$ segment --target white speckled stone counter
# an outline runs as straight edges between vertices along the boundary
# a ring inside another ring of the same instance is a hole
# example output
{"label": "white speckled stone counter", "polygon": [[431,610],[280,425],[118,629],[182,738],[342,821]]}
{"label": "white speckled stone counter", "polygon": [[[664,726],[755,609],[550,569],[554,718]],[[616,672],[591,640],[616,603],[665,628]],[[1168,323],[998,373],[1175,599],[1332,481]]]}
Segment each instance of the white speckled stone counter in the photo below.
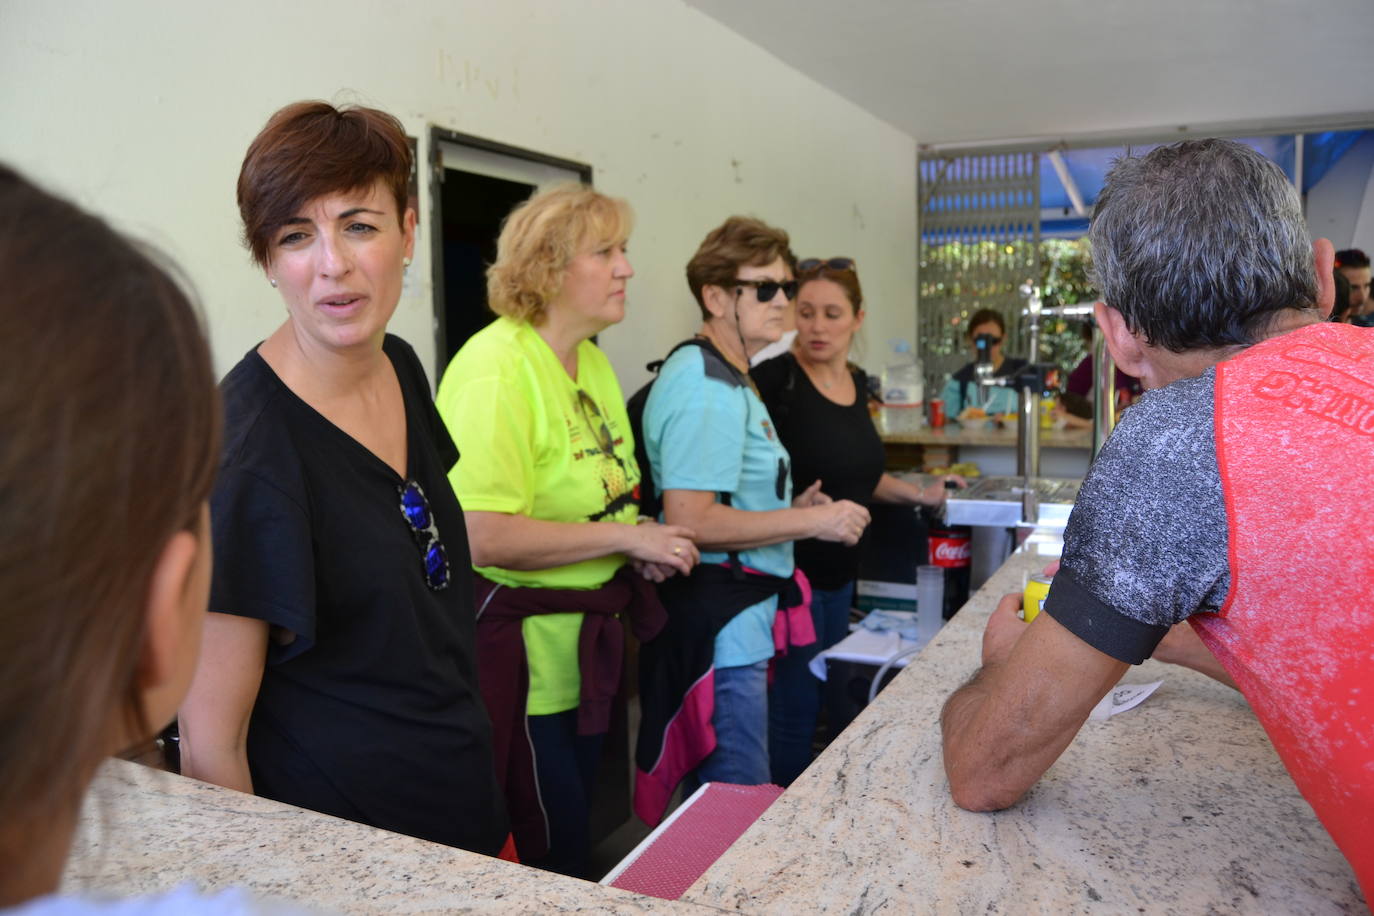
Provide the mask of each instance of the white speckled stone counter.
{"label": "white speckled stone counter", "polygon": [[238,885],[259,897],[284,900],[328,912],[375,914],[484,912],[505,914],[592,913],[711,913],[702,907],[648,898],[353,823],[121,761],[110,761],[103,767],[89,795],[64,880],[64,892],[127,896],[158,892],[188,881],[207,892]]}
{"label": "white speckled stone counter", "polygon": [[1353,874],[1293,785],[1241,695],[1196,673],[1150,661],[1128,672],[1123,683],[1166,682],[1145,704],[1105,721],[1089,721],[1066,753],[1018,806],[992,815],[965,812],[951,803],[942,764],[938,714],[947,695],[977,669],[983,624],[1000,594],[1020,589],[1023,572],[1042,569],[1046,558],[1017,553],[933,642],[682,898],[750,913],[1356,913],[1365,911]]}
{"label": "white speckled stone counter", "polygon": [[965,813],[950,802],[941,761],[938,714],[945,697],[977,667],[983,622],[1000,594],[1019,589],[1023,573],[1043,568],[1046,558],[1018,553],[774,806],[676,903],[648,898],[405,837],[126,763],[107,763],[92,788],[63,889],[121,895],[153,893],[190,880],[206,891],[239,885],[258,895],[346,913],[490,912],[497,913],[701,913],[717,908],[762,913],[1364,913],[1352,873],[1297,792],[1242,697],[1198,674],[1152,662],[1128,672],[1125,683],[1166,682],[1144,705],[1106,721],[1091,721],[1037,787],[1015,808],[995,814]]}

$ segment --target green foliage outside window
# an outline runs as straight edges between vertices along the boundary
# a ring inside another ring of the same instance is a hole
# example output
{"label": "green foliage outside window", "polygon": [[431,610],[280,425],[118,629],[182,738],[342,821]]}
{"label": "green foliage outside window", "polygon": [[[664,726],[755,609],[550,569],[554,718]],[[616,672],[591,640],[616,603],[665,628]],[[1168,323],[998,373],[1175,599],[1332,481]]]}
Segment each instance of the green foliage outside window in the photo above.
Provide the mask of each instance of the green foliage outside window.
{"label": "green foliage outside window", "polygon": [[[950,363],[940,371],[950,370],[967,359],[963,322],[978,308],[986,306],[999,310],[1008,318],[1013,339],[1021,340],[1021,322],[1016,313],[1024,303],[1016,293],[1020,283],[1032,272],[1036,253],[1030,240],[951,242],[935,245],[922,242],[919,279],[925,330],[924,343],[926,358]],[[1038,255],[1043,305],[1047,307],[1093,301],[1097,295],[1088,278],[1090,250],[1087,238],[1075,240],[1049,238],[1040,242]],[[1039,358],[1071,371],[1089,351],[1088,322],[1055,318],[1043,322]],[[1015,344],[1010,352],[1021,352]]]}
{"label": "green foliage outside window", "polygon": [[[1043,306],[1048,307],[1076,304],[1096,300],[1098,293],[1089,281],[1090,249],[1088,239],[1077,240],[1049,239],[1041,241],[1041,285]],[[1068,373],[1090,352],[1090,336],[1084,334],[1091,329],[1091,323],[1053,318],[1043,321],[1040,346],[1042,361],[1058,365]]]}

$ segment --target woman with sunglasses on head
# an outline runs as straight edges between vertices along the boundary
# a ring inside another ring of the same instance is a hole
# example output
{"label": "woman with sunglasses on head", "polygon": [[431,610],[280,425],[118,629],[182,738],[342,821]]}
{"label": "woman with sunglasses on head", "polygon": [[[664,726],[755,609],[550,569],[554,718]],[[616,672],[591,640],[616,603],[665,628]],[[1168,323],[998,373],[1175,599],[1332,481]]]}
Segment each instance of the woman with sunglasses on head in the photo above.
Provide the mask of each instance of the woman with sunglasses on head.
{"label": "woman with sunglasses on head", "polygon": [[625,318],[627,281],[634,275],[625,250],[633,219],[627,202],[572,184],[538,194],[509,214],[498,239],[496,260],[488,271],[488,304],[500,316],[463,346],[444,373],[436,401],[461,454],[449,477],[464,507],[476,572],[481,686],[495,726],[497,765],[523,862],[586,878],[591,798],[624,655],[620,617],[627,616],[640,639],[648,639],[662,626],[662,613],[651,582],[690,571],[698,556],[689,528],[639,520],[637,496],[640,475],[623,395],[609,362],[591,338]]}
{"label": "woman with sunglasses on head", "polygon": [[[937,506],[945,500],[944,480],[920,487],[886,474],[883,445],[868,413],[867,374],[848,360],[854,339],[864,320],[863,297],[855,263],[849,258],[805,259],[797,266],[800,284],[795,311],[798,335],[791,351],[755,367],[753,375],[782,442],[792,457],[792,484],[798,492],[819,485],[829,496],[865,505],[874,502]],[[794,544],[796,562],[812,584],[811,616],[818,640],[778,659],[769,699],[769,748],[773,782],[786,787],[809,765],[824,685],[807,668],[812,657],[846,637],[860,558],[859,545],[810,538]],[[832,723],[841,704],[830,703]]]}
{"label": "woman with sunglasses on head", "polygon": [[979,352],[979,338],[986,334],[992,338],[988,343],[988,354],[992,364],[994,377],[1008,377],[1028,365],[1025,359],[1003,356],[1003,345],[1006,334],[1005,322],[1001,314],[991,309],[983,309],[974,313],[968,322],[966,337],[975,359],[958,370],[946,384],[942,393],[947,414],[961,422],[1015,412],[1018,408],[1017,393],[1014,388],[998,386],[980,389],[973,378]]}
{"label": "woman with sunglasses on head", "polygon": [[[670,617],[665,635],[646,647],[641,659],[646,721],[640,736],[638,806],[655,821],[686,765],[698,765],[695,779],[751,785],[770,782],[767,737],[767,665],[775,653],[774,624],[779,608],[804,607],[805,587],[795,588],[792,541],[811,538],[854,545],[869,522],[867,509],[850,500],[833,500],[813,485],[794,498],[789,457],[749,377],[749,357],[782,334],[784,308],[796,290],[787,233],[752,218],[733,217],[708,234],[687,266],[687,280],[704,320],[694,345],[681,345],[666,359],[646,401],[643,430],[655,485],[661,493],[665,520],[695,530],[703,562],[689,579],[660,586]],[[710,722],[697,723],[714,731],[714,748],[702,759],[711,739],[672,745],[679,700],[685,716],[711,709]],[[663,670],[680,663],[689,687],[711,685],[709,698],[651,682]],[[658,711],[656,690],[668,693],[668,709]]]}
{"label": "woman with sunglasses on head", "polygon": [[406,205],[411,153],[399,121],[381,111],[301,101],[277,112],[248,149],[237,186],[246,244],[287,309],[286,321],[241,360],[222,382],[226,419],[223,463],[212,501],[215,567],[202,663],[180,715],[182,769],[186,775],[374,826],[492,855],[502,852],[508,833],[493,768],[491,728],[476,682],[474,613],[464,518],[445,476],[457,454],[433,405],[424,372],[412,348],[385,330],[397,306],[414,241],[416,213]]}
{"label": "woman with sunglasses on head", "polygon": [[[5,656],[0,699],[0,910],[33,916],[106,913],[286,913],[285,905],[263,904],[232,888],[203,896],[188,885],[135,901],[77,897],[58,891],[88,786],[104,758],[147,743],[173,716],[195,670],[212,571],[208,498],[219,456],[220,410],[209,352],[198,317],[181,288],[150,256],[94,218],[0,165],[0,271],[7,279],[0,297],[0,360],[6,368],[0,396],[0,638]],[[104,799],[96,795],[88,811],[95,823],[102,821]],[[139,837],[106,835],[100,841],[138,844]]]}

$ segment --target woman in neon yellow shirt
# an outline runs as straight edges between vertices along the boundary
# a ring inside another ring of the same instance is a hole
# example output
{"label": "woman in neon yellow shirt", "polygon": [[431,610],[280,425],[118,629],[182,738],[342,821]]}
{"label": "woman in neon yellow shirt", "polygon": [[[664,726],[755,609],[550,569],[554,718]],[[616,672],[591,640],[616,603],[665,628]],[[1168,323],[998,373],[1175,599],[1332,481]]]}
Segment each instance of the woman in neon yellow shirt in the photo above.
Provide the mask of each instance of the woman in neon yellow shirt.
{"label": "woman in neon yellow shirt", "polygon": [[449,477],[465,510],[477,583],[479,677],[495,729],[497,766],[523,862],[582,877],[587,863],[589,800],[623,650],[617,616],[628,613],[642,636],[652,635],[651,609],[661,613],[647,581],[689,571],[699,557],[689,529],[638,520],[639,474],[623,394],[607,359],[590,338],[624,318],[627,281],[634,273],[625,253],[632,217],[627,204],[584,187],[564,186],[536,195],[507,217],[488,276],[488,304],[500,317],[465,343],[444,374],[435,400],[461,454]]}

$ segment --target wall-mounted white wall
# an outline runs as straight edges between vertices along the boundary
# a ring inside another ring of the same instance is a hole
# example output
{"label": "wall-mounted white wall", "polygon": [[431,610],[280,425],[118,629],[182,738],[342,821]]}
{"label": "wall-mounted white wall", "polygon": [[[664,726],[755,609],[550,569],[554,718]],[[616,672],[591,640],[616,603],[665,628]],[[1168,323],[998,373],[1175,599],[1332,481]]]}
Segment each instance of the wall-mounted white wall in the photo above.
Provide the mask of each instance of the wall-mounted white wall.
{"label": "wall-mounted white wall", "polygon": [[1352,247],[1374,252],[1374,131],[1368,131],[1361,139],[1354,143],[1320,180],[1308,190],[1306,197],[1306,213],[1309,230],[1314,237],[1329,238],[1338,250]]}
{"label": "wall-mounted white wall", "polygon": [[[859,260],[870,306],[868,363],[880,362],[888,336],[914,336],[915,141],[678,0],[600,0],[596,2],[445,0],[307,0],[218,4],[132,0],[126,3],[65,2],[0,5],[0,158],[166,250],[187,269],[207,308],[218,368],[223,372],[285,317],[281,304],[240,245],[233,187],[246,145],[276,108],[296,99],[354,100],[396,113],[426,153],[430,124],[593,165],[598,188],[629,199],[639,215],[630,250],[635,267],[626,321],[600,338],[629,392],[646,378],[642,365],[695,328],[697,312],[683,277],[684,265],[705,233],[733,212],[753,214],[791,231],[799,255],[851,255]],[[410,287],[391,326],[433,364],[429,246],[422,235]]]}

